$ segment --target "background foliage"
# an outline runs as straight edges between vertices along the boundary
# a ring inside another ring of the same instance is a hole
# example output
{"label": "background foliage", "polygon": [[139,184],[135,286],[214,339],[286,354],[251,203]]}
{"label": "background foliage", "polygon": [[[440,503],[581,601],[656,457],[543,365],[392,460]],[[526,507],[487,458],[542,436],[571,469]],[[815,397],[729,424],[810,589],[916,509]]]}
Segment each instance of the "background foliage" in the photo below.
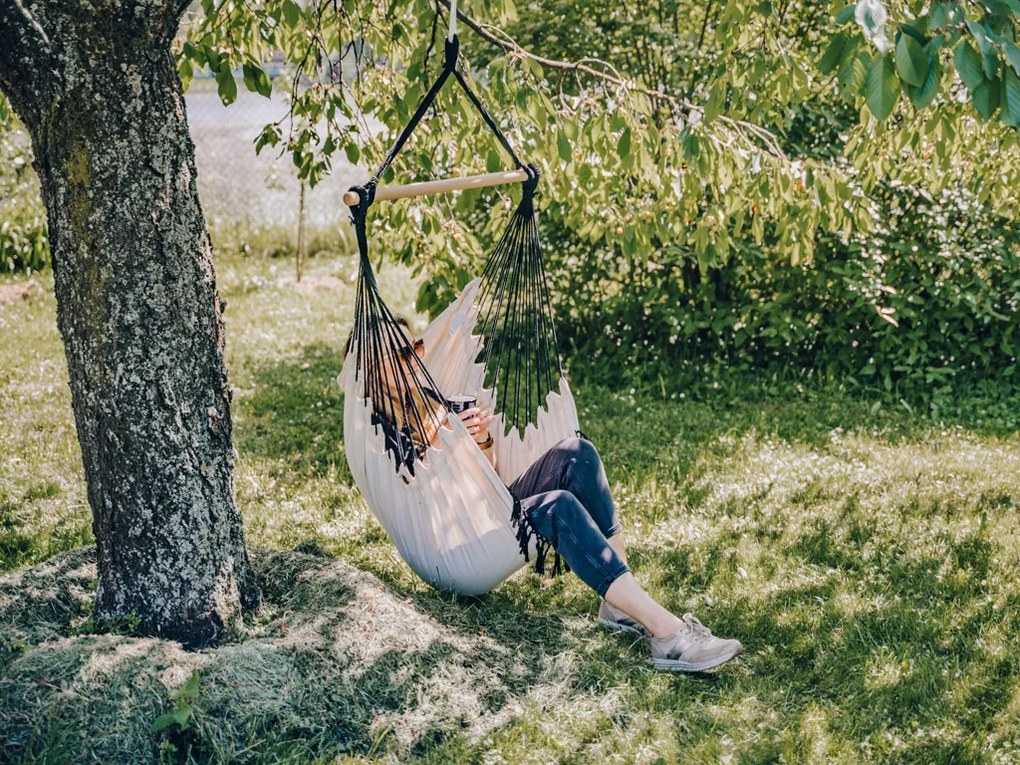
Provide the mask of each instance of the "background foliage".
{"label": "background foliage", "polygon": [[38,181],[30,169],[31,154],[23,135],[14,129],[15,119],[4,98],[0,94],[0,274],[18,271],[39,271],[50,262],[44,210],[39,194]]}
{"label": "background foliage", "polygon": [[[515,4],[512,0],[469,0],[461,5],[462,65],[523,156],[543,169],[540,215],[564,345],[586,371],[632,369],[635,384],[698,383],[710,368],[763,369],[925,398],[957,377],[1017,380],[1018,295],[1016,207],[1020,177],[1016,124],[1020,102],[1019,0],[825,3],[737,0]],[[266,96],[282,89],[291,97],[291,117],[266,126],[255,148],[291,154],[296,174],[315,185],[339,161],[373,170],[441,67],[447,8],[435,0],[298,4],[290,0],[248,4],[203,0],[194,4],[176,47],[185,86],[202,67],[214,74],[224,104],[236,99],[238,86]],[[371,215],[373,255],[389,257],[427,274],[416,307],[435,315],[474,274],[511,208],[514,189],[382,204]],[[508,162],[462,95],[448,88],[384,180],[412,180],[498,169]],[[264,63],[281,54],[290,64],[286,74],[271,79]],[[20,250],[39,240],[22,232]]]}
{"label": "background foliage", "polygon": [[[1015,378],[1018,329],[1017,229],[1014,223],[1020,165],[1015,126],[1020,92],[1016,2],[914,3],[685,2],[515,4],[509,0],[468,1],[461,29],[467,68],[523,155],[543,169],[541,220],[564,340],[588,371],[634,369],[635,385],[667,378],[696,383],[713,364],[742,370],[775,369],[924,399],[959,375]],[[249,89],[266,87],[252,71],[261,57],[280,47],[303,73],[292,80],[295,122],[268,126],[259,143],[291,151],[297,171],[314,182],[338,155],[372,169],[389,145],[366,128],[370,118],[398,131],[440,68],[445,7],[417,0],[376,7],[346,3],[335,12],[285,1],[256,12],[206,1],[182,49],[182,66],[244,64]],[[418,295],[418,308],[434,314],[471,278],[511,207],[506,191],[400,203],[375,210],[372,247],[431,275]],[[387,179],[406,180],[498,169],[506,163],[468,103],[451,89],[419,129]]]}

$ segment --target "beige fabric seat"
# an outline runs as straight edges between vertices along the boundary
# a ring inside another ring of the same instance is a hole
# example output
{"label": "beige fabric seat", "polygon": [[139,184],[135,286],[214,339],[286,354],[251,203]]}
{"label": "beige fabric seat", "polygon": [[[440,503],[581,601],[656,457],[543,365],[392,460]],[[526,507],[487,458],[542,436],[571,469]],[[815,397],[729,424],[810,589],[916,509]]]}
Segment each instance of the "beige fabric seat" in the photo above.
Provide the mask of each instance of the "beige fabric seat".
{"label": "beige fabric seat", "polygon": [[[383,430],[371,424],[372,407],[355,378],[356,347],[352,345],[339,380],[345,393],[344,434],[346,453],[354,479],[372,512],[415,574],[435,587],[468,595],[488,592],[525,565],[511,520],[513,498],[506,487],[560,439],[576,435],[579,427],[575,403],[566,379],[560,376],[558,392],[549,392],[545,406],[538,409],[537,426],[529,423],[522,435],[515,426],[504,436],[503,417],[497,413],[491,429],[499,474],[493,469],[458,418],[451,416],[439,434],[440,448],[429,447],[423,463],[416,463],[413,477],[403,466],[395,470],[393,456],[386,451]],[[476,362],[482,338],[472,334],[479,312],[474,302],[481,280],[476,278],[424,332],[425,366],[442,392],[475,395],[480,405],[493,411],[494,390],[483,388],[485,367]],[[531,540],[531,555],[535,553],[535,540]]]}

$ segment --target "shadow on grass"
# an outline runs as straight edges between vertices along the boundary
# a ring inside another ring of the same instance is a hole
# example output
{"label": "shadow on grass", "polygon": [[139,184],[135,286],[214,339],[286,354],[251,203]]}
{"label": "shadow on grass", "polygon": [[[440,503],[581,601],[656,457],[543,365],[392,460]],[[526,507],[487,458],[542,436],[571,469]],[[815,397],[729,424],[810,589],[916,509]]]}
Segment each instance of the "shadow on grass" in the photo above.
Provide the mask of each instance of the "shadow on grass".
{"label": "shadow on grass", "polygon": [[[176,642],[109,634],[72,634],[71,621],[89,610],[94,582],[94,546],[74,551],[0,581],[0,619],[11,626],[11,645],[0,673],[0,719],[4,720],[5,762],[60,761],[160,762],[161,747],[176,746],[178,758],[187,750],[195,761],[223,761],[239,752],[250,752],[238,762],[269,762],[282,753],[298,758],[386,752],[403,757],[465,736],[473,741],[516,717],[515,702],[537,685],[555,686],[558,671],[541,658],[564,647],[561,626],[556,620],[522,614],[505,603],[489,604],[484,619],[469,605],[456,606],[428,596],[420,599],[424,607],[342,561],[308,553],[252,550],[252,557],[264,594],[264,607],[231,642],[199,652],[184,652]],[[175,707],[171,692],[182,685],[197,671],[200,693],[186,704],[191,709],[190,726],[151,730],[154,719]],[[62,737],[63,730],[106,731],[103,736]],[[33,596],[13,599],[4,596],[28,592]]]}
{"label": "shadow on grass", "polygon": [[[567,630],[567,621],[583,615],[598,600],[588,593],[583,603],[561,584],[544,585],[532,576],[512,581],[485,598],[469,599],[403,586],[399,576],[376,571],[418,613],[445,627],[454,641],[483,639],[492,655],[466,659],[449,646],[411,655],[437,667],[468,660],[501,679],[475,696],[480,709],[495,713],[536,683],[558,683],[569,699],[611,688],[633,708],[683,714],[684,746],[733,730],[743,736],[741,710],[750,701],[782,712],[776,728],[759,734],[740,761],[797,760],[808,748],[807,732],[819,706],[826,712],[825,730],[848,762],[860,757],[861,747],[875,746],[873,761],[964,761],[979,750],[998,717],[1007,716],[1020,671],[1003,636],[1016,634],[1017,603],[993,609],[986,580],[996,577],[997,542],[980,531],[952,534],[948,525],[956,514],[1006,514],[1016,502],[1008,491],[995,489],[963,508],[922,494],[913,506],[909,495],[882,520],[872,517],[856,495],[837,496],[841,485],[819,481],[783,500],[763,486],[718,511],[724,527],[726,518],[752,521],[678,548],[640,542],[631,555],[637,569],[664,571],[656,586],[665,593],[727,592],[705,617],[717,633],[742,639],[748,654],[722,674],[696,680],[679,676],[665,683],[647,668],[647,646],[592,639],[592,632]],[[602,452],[611,479],[662,480],[672,489],[703,495],[686,497],[688,507],[701,507],[710,489],[688,478],[702,463],[729,457],[722,437],[769,437],[826,451],[833,429],[864,432],[877,446],[922,441],[941,426],[929,420],[873,408],[869,403],[819,394],[789,401],[720,400],[665,402],[642,397],[632,401],[600,388],[576,390],[582,427]],[[253,452],[322,474],[342,455],[342,398],[334,380],[339,368],[332,349],[312,344],[299,362],[258,369],[255,391],[245,404],[250,432],[238,441]],[[431,761],[478,758],[477,739],[455,723],[423,726],[416,743],[398,750]],[[749,540],[764,550],[759,589],[749,597],[735,587],[739,545]],[[400,653],[380,657],[381,675],[372,680],[390,710],[413,708],[403,686],[387,686],[385,679],[400,667]],[[913,524],[948,524],[920,541]],[[782,504],[783,515],[755,514],[763,503]],[[559,656],[574,663],[558,677],[550,666]],[[911,740],[884,751],[885,734]],[[666,605],[680,612],[684,605],[679,596]],[[325,444],[316,436],[335,433]],[[783,581],[792,570],[802,576]],[[796,527],[775,526],[786,519]]]}
{"label": "shadow on grass", "polygon": [[[735,536],[724,535],[671,551],[642,547],[632,558],[659,571],[658,589],[681,594],[665,606],[682,611],[684,595],[710,590],[728,594],[707,610],[706,621],[719,634],[740,638],[747,650],[740,667],[712,689],[719,714],[738,716],[746,699],[783,711],[783,736],[761,739],[746,753],[748,762],[771,761],[767,752],[806,752],[810,744],[797,720],[819,719],[818,705],[828,712],[822,737],[857,756],[866,741],[870,762],[932,762],[984,761],[998,720],[1013,713],[1020,674],[1020,662],[1015,659],[1016,601],[995,604],[989,596],[989,582],[995,574],[996,542],[979,530],[954,537],[939,532],[923,543],[910,535],[884,535],[865,519],[853,517],[840,527],[822,520],[791,532],[791,542],[774,555],[783,562],[779,572],[762,573],[767,586],[749,590],[735,585],[731,561]],[[710,690],[676,686],[666,697],[679,709]],[[646,692],[645,679],[639,676],[628,684],[636,699]],[[872,546],[868,558],[862,557],[861,541],[866,539]]]}
{"label": "shadow on grass", "polygon": [[[745,386],[727,385],[727,392],[682,400],[665,400],[646,391],[633,394],[599,385],[575,384],[574,394],[578,404],[581,428],[600,449],[609,468],[642,474],[657,466],[669,477],[684,478],[702,457],[724,455],[729,447],[717,441],[723,434],[737,440],[749,434],[819,449],[827,449],[833,432],[864,432],[875,444],[888,445],[922,441],[950,427],[980,437],[1010,437],[1016,432],[993,420],[982,399],[962,400],[955,414],[941,418],[922,416],[902,408],[876,407],[874,402],[838,391],[791,390],[791,396],[782,399],[774,394],[754,398],[754,381],[748,380]],[[1020,395],[1006,391],[1001,406],[1020,405]],[[669,465],[661,464],[666,455]]]}
{"label": "shadow on grass", "polygon": [[33,506],[36,500],[58,498],[61,490],[54,484],[44,482],[30,488],[19,501],[12,501],[0,492],[0,572],[10,571],[44,560],[58,553],[87,544],[91,541],[91,516],[84,513],[66,516],[49,534],[43,534],[32,528],[31,515],[47,511]]}
{"label": "shadow on grass", "polygon": [[[786,399],[737,396],[754,388],[750,381],[746,387],[698,400],[666,400],[646,394],[634,398],[602,386],[581,384],[575,392],[582,429],[599,447],[610,470],[643,474],[661,463],[664,448],[669,450],[669,474],[684,477],[702,455],[724,448],[716,442],[724,434],[738,439],[750,433],[814,447],[826,447],[833,430],[866,431],[876,442],[891,444],[922,439],[942,425],[933,420],[916,416],[905,410],[875,409],[873,403],[841,392],[805,391]],[[302,346],[299,361],[259,366],[253,374],[254,391],[238,398],[235,408],[237,445],[240,451],[279,461],[292,470],[321,476],[335,466],[350,483],[343,442],[343,396],[336,379],[343,361],[337,349],[321,342]],[[972,423],[965,412],[948,423],[981,434],[999,431]]]}

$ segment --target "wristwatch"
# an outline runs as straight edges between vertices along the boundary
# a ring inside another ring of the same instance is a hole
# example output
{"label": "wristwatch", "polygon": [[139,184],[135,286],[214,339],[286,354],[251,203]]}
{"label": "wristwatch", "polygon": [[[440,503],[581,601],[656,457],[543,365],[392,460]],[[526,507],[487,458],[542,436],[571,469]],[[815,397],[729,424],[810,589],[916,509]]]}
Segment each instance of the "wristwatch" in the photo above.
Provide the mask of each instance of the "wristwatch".
{"label": "wristwatch", "polygon": [[489,433],[486,442],[475,442],[481,450],[486,450],[492,447],[494,442],[492,435]]}

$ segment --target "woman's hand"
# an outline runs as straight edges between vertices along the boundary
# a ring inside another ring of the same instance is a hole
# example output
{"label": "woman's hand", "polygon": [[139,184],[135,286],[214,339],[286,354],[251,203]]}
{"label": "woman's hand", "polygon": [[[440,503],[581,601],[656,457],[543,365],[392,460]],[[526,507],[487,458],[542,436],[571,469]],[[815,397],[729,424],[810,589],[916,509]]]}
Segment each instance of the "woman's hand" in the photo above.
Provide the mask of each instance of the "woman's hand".
{"label": "woman's hand", "polygon": [[460,418],[476,443],[481,444],[485,443],[489,438],[488,427],[494,418],[488,411],[478,407],[473,407],[459,413]]}

